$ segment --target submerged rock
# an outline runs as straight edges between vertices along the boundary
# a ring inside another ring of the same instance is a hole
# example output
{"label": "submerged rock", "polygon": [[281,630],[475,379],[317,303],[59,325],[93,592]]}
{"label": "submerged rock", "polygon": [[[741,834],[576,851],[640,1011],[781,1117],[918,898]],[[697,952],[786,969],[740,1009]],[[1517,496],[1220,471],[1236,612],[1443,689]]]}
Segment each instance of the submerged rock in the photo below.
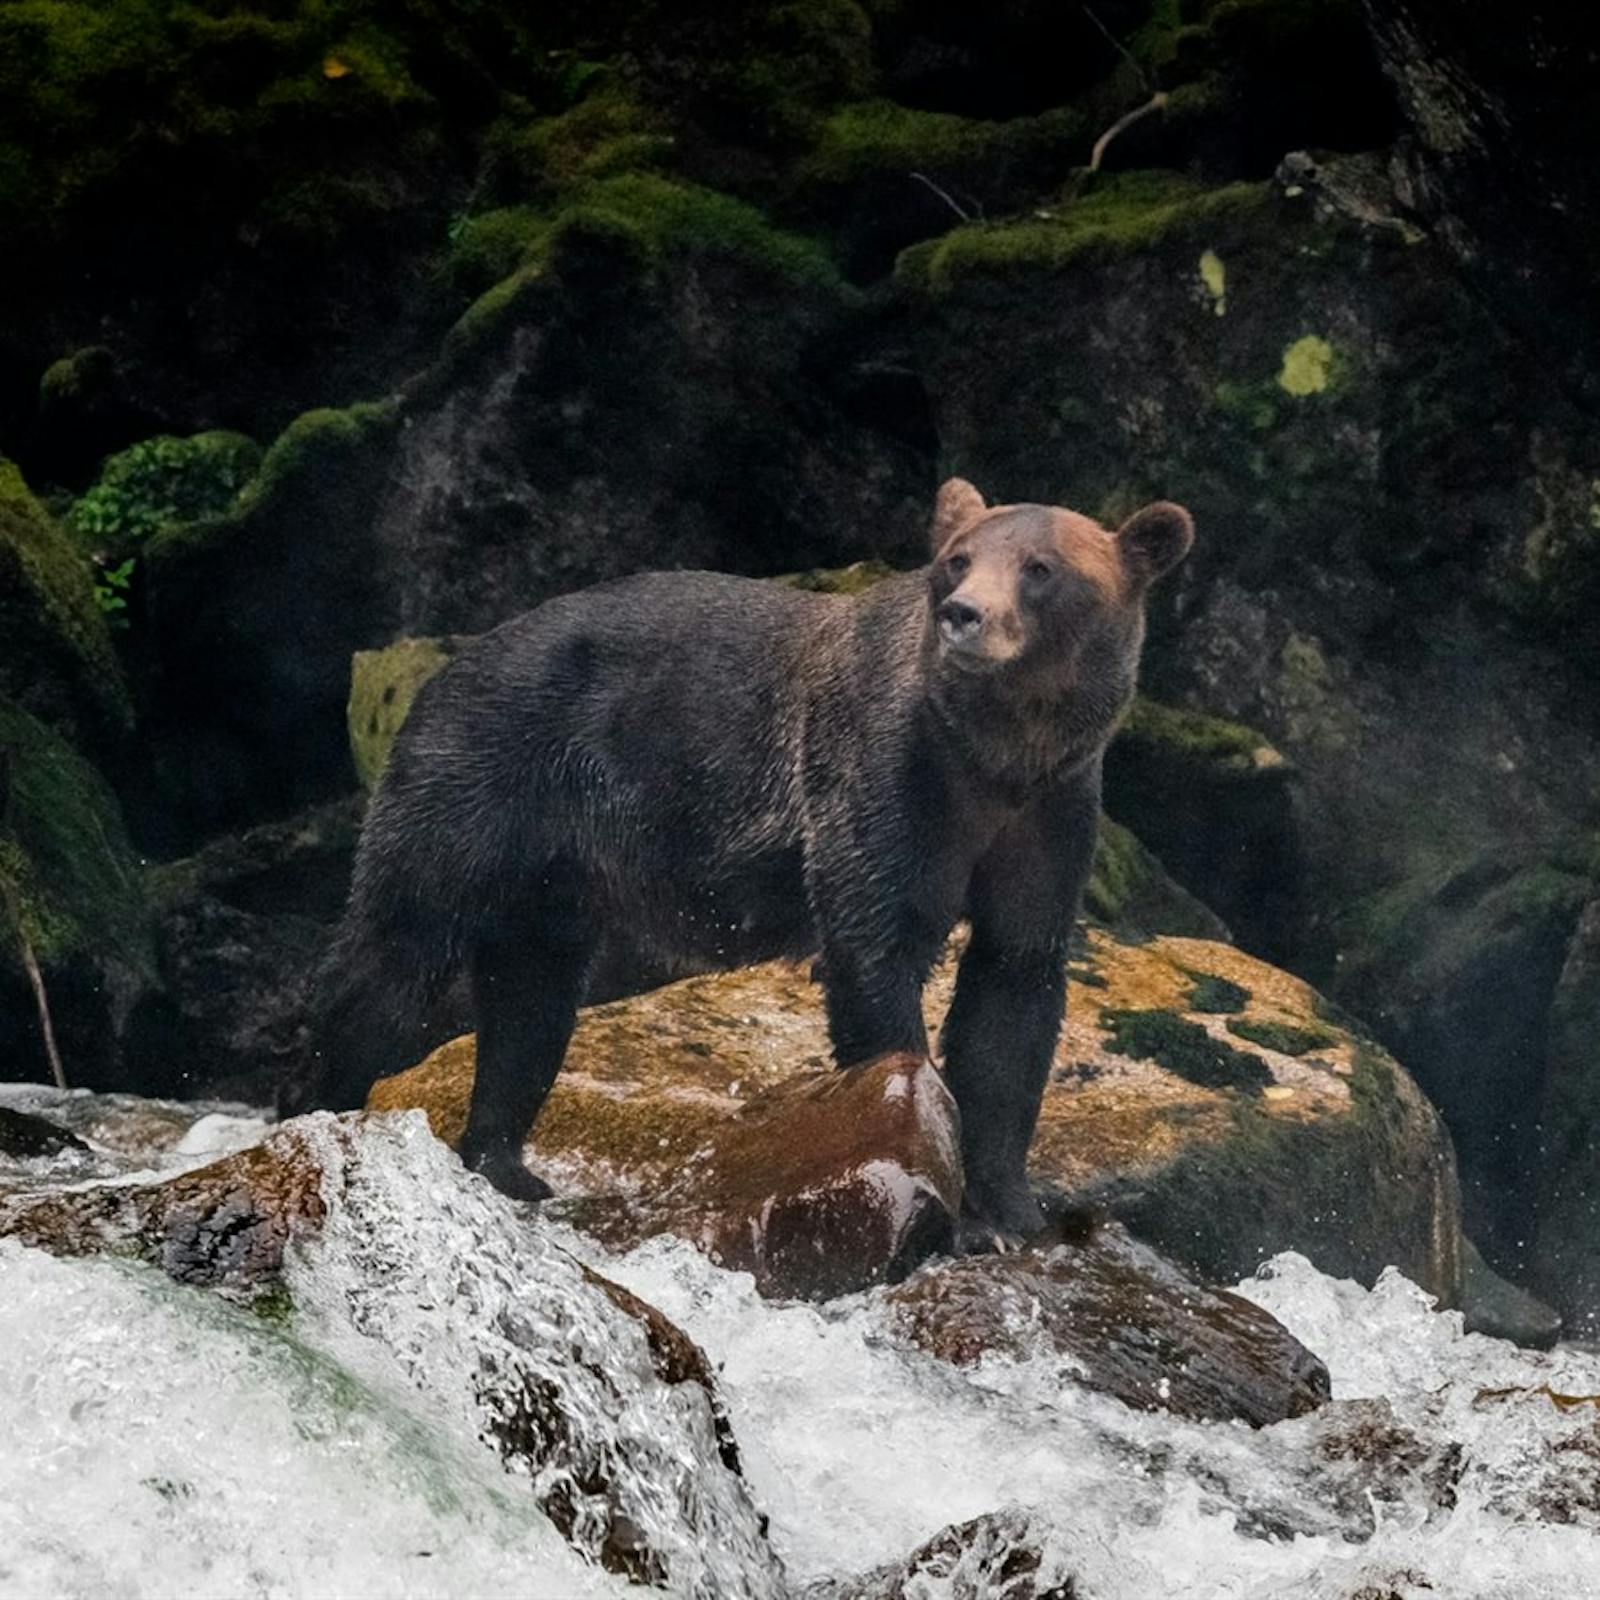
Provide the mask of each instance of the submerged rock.
{"label": "submerged rock", "polygon": [[1082,1368],[1081,1382],[1143,1410],[1164,1410],[1199,1420],[1243,1420],[1257,1427],[1305,1414],[1330,1399],[1329,1375],[1323,1363],[1267,1312],[1227,1291],[1209,1289],[1112,1223],[1050,1248],[935,1264],[891,1292],[897,1328],[908,1341],[956,1365],[971,1366],[986,1356],[1064,1358]]}
{"label": "submerged rock", "polygon": [[[808,985],[793,967],[688,981],[634,1000],[590,1009],[582,1015],[563,1073],[535,1129],[528,1158],[567,1192],[586,1197],[571,1210],[578,1225],[619,1249],[664,1231],[688,1238],[725,1267],[752,1272],[763,1294],[822,1299],[902,1276],[952,1239],[961,1193],[958,1125],[953,1101],[933,1064],[911,1055],[890,1056],[844,1073],[831,1068],[823,1055],[774,1063],[760,1024],[717,1015],[717,998],[745,979],[753,1005],[768,981],[783,985],[796,1001]],[[468,1036],[444,1045],[413,1070],[378,1083],[369,1097],[369,1110],[423,1106],[438,1136],[453,1142],[465,1127],[475,1056]],[[728,1030],[713,1052],[705,1033],[721,1026]]]}
{"label": "submerged rock", "polygon": [[1017,1508],[1010,1508],[943,1529],[902,1561],[884,1565],[871,1572],[816,1583],[803,1590],[803,1600],[919,1600],[935,1593],[942,1600],[1084,1600],[1084,1593],[1061,1561],[1060,1540],[1053,1540],[1032,1514]]}
{"label": "submerged rock", "polygon": [[273,1325],[286,1319],[296,1337],[334,1338],[342,1362],[363,1350],[365,1380],[425,1391],[433,1405],[465,1417],[575,1548],[608,1570],[685,1595],[766,1600],[781,1593],[781,1571],[740,1476],[738,1455],[706,1360],[693,1342],[658,1312],[572,1258],[431,1140],[421,1120],[321,1116],[284,1124],[259,1145],[169,1180],[0,1199],[0,1234],[65,1256],[106,1252],[150,1261],[180,1282],[244,1291]]}
{"label": "submerged rock", "polygon": [[[1067,1016],[1029,1161],[1034,1178],[1072,1202],[1109,1207],[1134,1233],[1212,1281],[1234,1281],[1283,1248],[1303,1249],[1328,1271],[1370,1282],[1391,1263],[1452,1305],[1461,1291],[1459,1202],[1450,1143],[1437,1116],[1397,1062],[1334,1019],[1309,986],[1224,944],[1168,937],[1139,942],[1091,929],[1074,959]],[[565,1065],[529,1143],[528,1160],[568,1194],[585,1197],[581,1221],[620,1242],[667,1230],[733,1253],[775,1292],[836,1292],[910,1265],[903,1241],[916,1237],[925,1253],[938,1245],[937,1209],[952,1207],[958,1181],[942,1152],[950,1113],[932,1074],[913,1062],[839,1076],[832,1069],[820,991],[801,966],[775,963],[691,980],[581,1012]],[[821,1261],[792,1278],[805,1254],[768,1257],[769,1244],[731,1243],[774,1195],[802,1196],[820,1228],[830,1185],[886,1160],[906,1193],[925,1196],[911,1230],[884,1229],[886,1212],[850,1246],[854,1264]],[[372,1089],[371,1109],[423,1108],[446,1141],[460,1136],[470,1096],[474,1045],[465,1037]],[[951,1000],[953,952],[929,982],[925,1009],[935,1028]],[[903,1099],[885,1098],[894,1081],[906,1086]]]}
{"label": "submerged rock", "polygon": [[82,1151],[88,1147],[75,1134],[44,1117],[11,1107],[0,1105],[0,1156],[15,1159],[30,1159],[52,1156],[71,1151]]}

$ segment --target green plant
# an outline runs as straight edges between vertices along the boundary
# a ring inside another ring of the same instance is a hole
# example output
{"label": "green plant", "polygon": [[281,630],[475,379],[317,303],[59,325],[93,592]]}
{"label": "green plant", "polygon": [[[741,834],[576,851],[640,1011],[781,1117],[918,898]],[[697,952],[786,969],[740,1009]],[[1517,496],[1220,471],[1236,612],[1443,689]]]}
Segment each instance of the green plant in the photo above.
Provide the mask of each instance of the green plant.
{"label": "green plant", "polygon": [[[119,556],[169,526],[225,511],[259,465],[261,453],[253,441],[237,433],[215,431],[184,437],[161,435],[142,441],[106,459],[92,487],[73,505],[68,520],[75,534],[97,548]],[[104,571],[97,595],[103,591],[115,598],[118,590],[126,588],[126,573],[120,583]],[[100,600],[102,610],[121,610]]]}
{"label": "green plant", "polygon": [[108,625],[115,629],[125,629],[129,626],[127,595],[135,566],[135,558],[129,556],[114,566],[104,565],[95,569],[94,598],[99,609],[106,616]]}

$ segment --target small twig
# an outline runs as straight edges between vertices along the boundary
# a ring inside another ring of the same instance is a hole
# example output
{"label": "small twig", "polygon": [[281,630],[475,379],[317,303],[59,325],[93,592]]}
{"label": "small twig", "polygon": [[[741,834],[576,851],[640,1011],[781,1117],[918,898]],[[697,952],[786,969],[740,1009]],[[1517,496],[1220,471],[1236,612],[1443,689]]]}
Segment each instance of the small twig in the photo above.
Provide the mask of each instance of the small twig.
{"label": "small twig", "polygon": [[0,881],[0,891],[3,895],[8,916],[14,928],[23,964],[31,985],[38,1014],[45,1049],[56,1087],[64,1091],[68,1088],[62,1060],[56,1040],[46,987],[35,953],[25,930],[16,894],[9,882]]}
{"label": "small twig", "polygon": [[947,204],[962,222],[971,222],[973,218],[972,214],[958,203],[949,193],[921,172],[914,172],[909,175],[915,180],[921,183]]}
{"label": "small twig", "polygon": [[1123,42],[1114,36],[1091,7],[1085,5],[1080,8],[1096,28],[1133,69],[1143,87],[1152,91],[1152,85],[1142,65]]}
{"label": "small twig", "polygon": [[1088,169],[1091,174],[1099,170],[1106,149],[1115,137],[1132,125],[1153,112],[1164,109],[1168,103],[1169,97],[1165,91],[1158,91],[1144,104],[1125,114],[1102,133],[1093,146]]}

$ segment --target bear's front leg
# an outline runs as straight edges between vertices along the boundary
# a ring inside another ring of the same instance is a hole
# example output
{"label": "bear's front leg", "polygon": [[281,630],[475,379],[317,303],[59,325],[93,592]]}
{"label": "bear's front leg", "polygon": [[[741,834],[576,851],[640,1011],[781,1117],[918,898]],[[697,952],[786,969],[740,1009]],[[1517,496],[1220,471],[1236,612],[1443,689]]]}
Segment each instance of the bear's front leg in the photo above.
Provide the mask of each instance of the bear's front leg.
{"label": "bear's front leg", "polygon": [[961,1114],[965,1184],[962,1225],[963,1246],[977,1250],[1014,1245],[1043,1231],[1044,1216],[1027,1183],[1026,1161],[1062,1023],[1065,1004],[1065,973],[1071,934],[1092,858],[1099,806],[1098,768],[1070,787],[1049,793],[1001,834],[975,868],[967,902],[972,934],[958,971],[955,993],[942,1033],[945,1074]]}

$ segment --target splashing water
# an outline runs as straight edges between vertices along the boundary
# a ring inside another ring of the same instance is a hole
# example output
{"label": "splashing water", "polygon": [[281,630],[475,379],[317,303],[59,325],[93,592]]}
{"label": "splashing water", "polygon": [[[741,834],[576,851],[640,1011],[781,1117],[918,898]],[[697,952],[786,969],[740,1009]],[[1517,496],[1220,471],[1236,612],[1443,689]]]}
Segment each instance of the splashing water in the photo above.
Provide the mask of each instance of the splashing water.
{"label": "splashing water", "polygon": [[[669,1563],[668,1592],[711,1596],[851,1593],[842,1580],[903,1558],[943,1527],[1014,1506],[1014,1535],[1038,1552],[1038,1581],[1073,1576],[1085,1600],[1345,1600],[1363,1592],[1415,1600],[1583,1600],[1600,1595],[1600,1409],[1551,1397],[1600,1395],[1600,1357],[1570,1350],[1538,1354],[1474,1335],[1396,1274],[1367,1291],[1284,1254],[1240,1287],[1328,1362],[1335,1401],[1318,1413],[1261,1430],[1137,1412],[1074,1384],[1070,1362],[991,1359],[962,1371],[900,1344],[880,1291],[817,1307],[763,1302],[747,1276],[720,1271],[685,1243],[658,1239],[622,1256],[506,1202],[464,1171],[412,1118],[371,1121],[351,1139],[320,1145],[332,1215],[322,1235],[294,1252],[285,1273],[293,1312],[268,1317],[116,1260],[65,1261],[0,1242],[0,1596],[418,1596],[499,1593],[585,1597],[641,1592],[580,1558],[536,1503],[537,1471],[485,1443],[496,1392],[528,1374],[554,1383],[578,1434],[607,1439],[618,1467],[613,1498]],[[586,1283],[569,1250],[658,1307],[700,1342],[718,1368],[749,1491],[722,1466],[703,1390],[653,1382],[638,1325],[620,1323]],[[156,1147],[45,1161],[0,1180],[54,1188],[197,1164],[253,1133],[241,1109],[211,1108],[208,1121],[164,1130]],[[916,1600],[968,1600],[958,1572],[917,1578]],[[760,1545],[759,1509],[787,1574]],[[28,1108],[56,1114],[41,1090]]]}

